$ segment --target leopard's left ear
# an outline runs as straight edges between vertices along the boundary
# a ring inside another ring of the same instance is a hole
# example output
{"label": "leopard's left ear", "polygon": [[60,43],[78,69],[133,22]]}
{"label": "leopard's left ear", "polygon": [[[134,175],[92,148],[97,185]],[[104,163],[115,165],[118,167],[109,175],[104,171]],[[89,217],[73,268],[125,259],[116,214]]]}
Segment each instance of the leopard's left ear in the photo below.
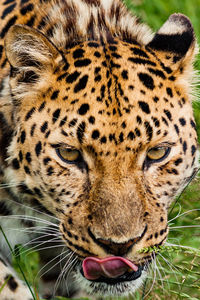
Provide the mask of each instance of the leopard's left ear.
{"label": "leopard's left ear", "polygon": [[162,57],[162,61],[166,59],[166,64],[171,67],[172,71],[178,68],[190,67],[188,66],[193,64],[194,58],[198,51],[198,49],[193,27],[190,21],[187,17],[182,14],[172,14],[169,18],[157,32],[152,40],[147,46],[154,50],[159,51]]}
{"label": "leopard's left ear", "polygon": [[25,85],[29,84],[33,85],[38,82],[41,82],[41,78],[45,78],[44,74],[45,72],[47,78],[48,71],[52,70],[61,56],[59,52],[55,46],[48,40],[48,38],[38,31],[29,27],[21,25],[13,25],[6,36],[5,43],[5,49],[7,58],[11,66],[11,76],[12,86],[16,85],[25,87]]}

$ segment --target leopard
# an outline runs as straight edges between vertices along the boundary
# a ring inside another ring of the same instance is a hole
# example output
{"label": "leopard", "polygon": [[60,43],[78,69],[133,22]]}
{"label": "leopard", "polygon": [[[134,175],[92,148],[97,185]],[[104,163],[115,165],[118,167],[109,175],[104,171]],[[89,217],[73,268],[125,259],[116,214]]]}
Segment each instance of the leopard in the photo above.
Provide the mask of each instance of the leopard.
{"label": "leopard", "polygon": [[0,300],[28,300],[35,299],[33,287],[29,288],[12,267],[12,254],[17,244],[39,249],[42,271],[38,292],[44,299],[60,296],[92,295],[93,299],[108,296],[118,297],[132,295],[142,286],[155,258],[153,254],[141,249],[157,248],[165,244],[169,232],[168,213],[170,205],[197,173],[199,155],[196,128],[192,105],[195,98],[194,88],[197,77],[193,67],[198,47],[193,27],[188,17],[179,13],[173,13],[155,33],[128,9],[121,0],[2,0],[0,4],[0,227]]}

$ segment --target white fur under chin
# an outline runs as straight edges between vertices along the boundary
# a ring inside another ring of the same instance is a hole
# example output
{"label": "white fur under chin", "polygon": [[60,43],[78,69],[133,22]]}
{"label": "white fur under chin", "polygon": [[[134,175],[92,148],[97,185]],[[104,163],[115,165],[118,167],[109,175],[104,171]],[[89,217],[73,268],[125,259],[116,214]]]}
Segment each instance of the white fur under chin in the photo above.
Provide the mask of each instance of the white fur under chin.
{"label": "white fur under chin", "polygon": [[90,281],[83,277],[81,273],[79,271],[74,274],[75,280],[77,284],[82,290],[86,291],[89,295],[105,297],[110,296],[126,296],[133,295],[136,291],[139,287],[140,288],[144,281],[147,275],[147,272],[143,270],[141,276],[137,279],[132,281],[122,282],[115,285],[110,285],[103,282],[96,282]]}

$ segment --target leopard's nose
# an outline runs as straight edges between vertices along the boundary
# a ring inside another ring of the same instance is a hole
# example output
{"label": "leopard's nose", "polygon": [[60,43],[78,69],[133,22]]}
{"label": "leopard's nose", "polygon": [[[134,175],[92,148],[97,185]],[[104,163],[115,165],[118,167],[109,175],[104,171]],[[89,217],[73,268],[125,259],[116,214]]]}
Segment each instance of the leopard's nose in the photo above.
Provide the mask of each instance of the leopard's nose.
{"label": "leopard's nose", "polygon": [[89,234],[93,241],[101,247],[109,254],[111,254],[117,256],[123,256],[127,254],[135,244],[141,240],[145,233],[147,229],[147,225],[144,229],[143,233],[139,236],[135,238],[131,239],[126,242],[122,243],[117,243],[113,241],[110,239],[106,239],[96,238],[89,228]]}

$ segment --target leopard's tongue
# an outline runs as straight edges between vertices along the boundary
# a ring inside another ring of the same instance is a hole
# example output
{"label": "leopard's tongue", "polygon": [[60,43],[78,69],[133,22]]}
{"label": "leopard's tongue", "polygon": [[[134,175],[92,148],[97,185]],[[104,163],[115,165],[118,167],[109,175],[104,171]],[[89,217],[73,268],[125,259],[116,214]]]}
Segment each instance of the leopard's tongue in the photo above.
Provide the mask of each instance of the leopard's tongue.
{"label": "leopard's tongue", "polygon": [[93,257],[89,257],[85,258],[82,264],[82,267],[85,278],[89,280],[96,280],[102,276],[104,277],[111,278],[115,278],[120,276],[124,274],[125,272],[130,271],[135,271],[135,273],[138,269],[139,268],[130,261],[129,260],[122,257],[112,256],[113,257],[109,257],[102,259],[97,258]]}

